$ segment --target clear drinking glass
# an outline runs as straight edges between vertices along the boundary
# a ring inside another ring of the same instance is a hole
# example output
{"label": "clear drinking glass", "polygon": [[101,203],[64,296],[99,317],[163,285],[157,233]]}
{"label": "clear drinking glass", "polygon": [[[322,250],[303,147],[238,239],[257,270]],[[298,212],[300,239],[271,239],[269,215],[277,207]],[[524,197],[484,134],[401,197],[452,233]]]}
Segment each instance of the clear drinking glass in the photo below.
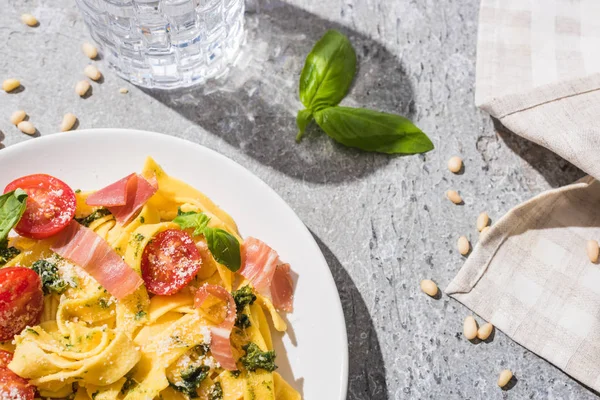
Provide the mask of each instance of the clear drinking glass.
{"label": "clear drinking glass", "polygon": [[109,65],[122,77],[137,85],[144,87],[166,89],[190,86],[224,74],[237,52],[244,38],[244,0],[76,0],[92,37],[103,50],[103,55]]}

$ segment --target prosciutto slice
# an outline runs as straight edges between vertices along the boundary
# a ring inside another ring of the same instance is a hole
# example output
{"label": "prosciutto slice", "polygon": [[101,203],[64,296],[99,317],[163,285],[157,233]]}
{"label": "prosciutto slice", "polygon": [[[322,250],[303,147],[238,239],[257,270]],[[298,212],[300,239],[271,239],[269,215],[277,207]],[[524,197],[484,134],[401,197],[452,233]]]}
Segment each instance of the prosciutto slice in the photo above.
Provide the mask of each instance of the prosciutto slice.
{"label": "prosciutto slice", "polygon": [[278,309],[288,312],[293,311],[293,284],[290,266],[281,262],[277,253],[273,249],[263,242],[253,237],[248,237],[243,244],[243,257],[244,263],[239,271],[242,276],[249,280],[257,291],[262,295],[272,300],[274,306]]}
{"label": "prosciutto slice", "polygon": [[110,247],[108,243],[94,232],[75,221],[71,221],[69,225],[57,235],[51,250],[68,260],[81,267],[100,283],[109,293],[118,299],[122,299],[135,291],[143,282],[140,276],[124,262],[122,258]]}
{"label": "prosciutto slice", "polygon": [[289,264],[279,264],[276,268],[273,278],[270,292],[273,304],[278,309],[280,309],[286,312],[293,312],[293,299],[294,295],[293,290],[293,282],[291,276],[291,269]]}
{"label": "prosciutto slice", "polygon": [[129,184],[135,183],[133,177],[137,174],[133,173],[122,179],[88,196],[86,200],[86,203],[91,206],[100,206],[105,207],[122,206],[126,205],[127,201],[128,188]]}
{"label": "prosciutto slice", "polygon": [[236,363],[233,354],[230,340],[230,336],[236,319],[236,305],[232,296],[227,290],[220,286],[211,284],[205,284],[199,288],[195,295],[194,308],[200,308],[204,302],[208,299],[210,295],[217,297],[227,303],[227,313],[225,319],[218,325],[211,328],[211,339],[210,348],[213,356],[222,368],[231,371],[237,370]]}
{"label": "prosciutto slice", "polygon": [[271,248],[263,242],[253,237],[248,237],[243,244],[244,257],[243,255],[244,264],[238,272],[252,283],[255,289],[260,292],[267,291],[270,287],[276,267],[280,263],[278,254]]}
{"label": "prosciutto slice", "polygon": [[87,198],[86,203],[91,206],[99,206],[106,207],[114,215],[116,220],[122,224],[128,223],[157,190],[156,182],[150,182],[140,175],[134,173],[94,193]]}

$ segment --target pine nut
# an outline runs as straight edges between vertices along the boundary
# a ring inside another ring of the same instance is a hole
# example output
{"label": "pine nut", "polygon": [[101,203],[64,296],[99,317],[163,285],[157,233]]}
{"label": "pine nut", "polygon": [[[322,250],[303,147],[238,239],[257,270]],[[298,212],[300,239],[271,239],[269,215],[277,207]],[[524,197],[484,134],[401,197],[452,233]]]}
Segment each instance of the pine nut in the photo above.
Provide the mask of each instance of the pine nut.
{"label": "pine nut", "polygon": [[98,69],[98,68],[93,65],[87,65],[84,70],[84,74],[91,79],[95,81],[99,80],[102,76],[101,72]]}
{"label": "pine nut", "polygon": [[588,240],[587,243],[587,254],[589,258],[592,263],[596,263],[598,261],[600,253],[600,248],[598,242],[595,240]]}
{"label": "pine nut", "polygon": [[492,324],[490,323],[486,323],[478,329],[477,336],[480,340],[484,340],[488,339],[492,332],[494,328]]}
{"label": "pine nut", "polygon": [[507,369],[502,371],[499,376],[498,381],[497,383],[499,387],[503,387],[507,385],[510,381],[512,379],[513,375],[512,371],[511,371]]}
{"label": "pine nut", "polygon": [[34,125],[29,121],[20,121],[17,126],[20,131],[29,135],[32,135],[36,133],[36,129]]}
{"label": "pine nut", "polygon": [[420,287],[423,292],[432,297],[436,296],[438,292],[438,288],[436,284],[431,280],[422,280],[420,283]]}
{"label": "pine nut", "polygon": [[448,164],[448,168],[451,172],[456,174],[457,173],[462,169],[463,163],[462,159],[458,156],[454,156],[449,159]]}
{"label": "pine nut", "polygon": [[463,201],[461,197],[457,191],[453,190],[450,190],[446,192],[446,194],[447,198],[455,204],[461,204]]}
{"label": "pine nut", "polygon": [[90,84],[89,82],[85,80],[80,80],[76,85],[75,90],[78,95],[82,97],[86,95],[90,88]]}
{"label": "pine nut", "polygon": [[463,332],[463,333],[467,340],[472,340],[476,338],[478,330],[477,323],[473,317],[471,316],[467,316],[464,321]]}
{"label": "pine nut", "polygon": [[20,81],[16,79],[7,79],[3,81],[2,85],[2,89],[7,92],[10,92],[20,87]]}
{"label": "pine nut", "polygon": [[488,231],[489,229],[490,231],[490,227],[489,226],[485,226],[481,231],[481,235],[482,234]]}
{"label": "pine nut", "polygon": [[119,91],[119,93],[123,94],[127,94],[128,93],[128,89],[126,88],[120,88]]}
{"label": "pine nut", "polygon": [[15,125],[17,125],[22,121],[24,120],[27,114],[26,113],[24,110],[18,110],[14,112],[13,112],[10,118],[10,122]]}
{"label": "pine nut", "polygon": [[85,55],[89,58],[91,59],[95,59],[98,55],[98,51],[96,47],[92,44],[88,42],[84,42],[82,46],[82,50]]}
{"label": "pine nut", "polygon": [[37,19],[33,15],[26,13],[21,15],[21,21],[25,24],[31,27],[33,27],[37,25],[38,23]]}
{"label": "pine nut", "polygon": [[477,221],[477,228],[479,232],[483,231],[484,228],[488,226],[489,222],[489,217],[487,213],[485,212],[483,212],[478,216]]}
{"label": "pine nut", "polygon": [[470,243],[466,237],[462,236],[458,239],[457,246],[460,254],[464,256],[468,254],[470,250]]}
{"label": "pine nut", "polygon": [[63,120],[60,127],[61,131],[63,132],[71,130],[75,124],[77,120],[76,116],[72,113],[68,113],[64,115]]}

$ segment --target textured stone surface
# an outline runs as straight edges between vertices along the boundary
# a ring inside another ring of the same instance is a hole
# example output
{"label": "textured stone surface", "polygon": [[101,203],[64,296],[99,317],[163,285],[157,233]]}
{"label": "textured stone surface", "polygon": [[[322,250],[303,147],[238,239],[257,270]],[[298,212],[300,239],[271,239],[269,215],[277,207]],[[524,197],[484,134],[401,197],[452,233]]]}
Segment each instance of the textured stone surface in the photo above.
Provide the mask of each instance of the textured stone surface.
{"label": "textured stone surface", "polygon": [[[593,399],[595,394],[497,331],[491,343],[471,344],[462,337],[462,320],[470,311],[445,295],[435,301],[420,293],[418,282],[429,277],[445,288],[464,261],[455,248],[456,239],[463,233],[476,243],[475,217],[485,209],[494,221],[513,206],[546,189],[571,182],[583,174],[548,151],[506,132],[496,133],[492,120],[473,106],[478,0],[336,0],[250,1],[247,17],[248,41],[236,70],[220,90],[213,87],[169,93],[156,93],[131,87],[100,65],[105,75],[104,83],[92,83],[93,93],[88,99],[78,98],[73,89],[88,61],[79,49],[87,34],[72,0],[4,0],[0,23],[0,78],[19,77],[26,90],[16,94],[0,93],[0,147],[31,139],[9,124],[8,118],[15,109],[24,108],[42,136],[57,131],[64,113],[72,112],[79,117],[79,128],[116,127],[152,130],[186,138],[214,149],[241,163],[268,183],[293,207],[315,236],[331,267],[343,302],[350,344],[349,399],[483,399],[522,398]],[[295,87],[304,58],[315,40],[328,28],[338,28],[350,36],[359,57],[359,74],[346,104],[366,106],[409,115],[434,140],[436,150],[424,156],[396,157],[362,153],[338,146],[314,129],[301,144],[295,144],[295,112],[300,108]],[[514,370],[519,382],[507,392],[496,388],[497,374],[506,367]],[[461,155],[466,162],[463,175],[451,175],[445,165],[451,155]],[[466,205],[456,207],[443,197],[448,188],[459,189]],[[19,22],[21,12],[32,12],[40,21],[40,27],[30,29]],[[129,87],[129,95],[118,94],[119,87]]]}

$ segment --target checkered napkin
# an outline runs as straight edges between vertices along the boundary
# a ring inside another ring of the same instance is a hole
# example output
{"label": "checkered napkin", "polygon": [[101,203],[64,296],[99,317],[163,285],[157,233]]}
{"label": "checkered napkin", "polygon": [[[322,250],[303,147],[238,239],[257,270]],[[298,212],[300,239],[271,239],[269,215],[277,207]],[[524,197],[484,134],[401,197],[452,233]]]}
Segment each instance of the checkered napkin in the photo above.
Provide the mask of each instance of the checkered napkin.
{"label": "checkered napkin", "polygon": [[477,68],[476,103],[512,131],[555,152],[591,175],[574,184],[544,193],[513,209],[484,234],[465,264],[445,291],[525,347],[538,354],[583,383],[600,392],[600,266],[590,263],[586,251],[586,240],[600,240],[600,183],[591,177],[600,178],[600,0],[481,0]]}

